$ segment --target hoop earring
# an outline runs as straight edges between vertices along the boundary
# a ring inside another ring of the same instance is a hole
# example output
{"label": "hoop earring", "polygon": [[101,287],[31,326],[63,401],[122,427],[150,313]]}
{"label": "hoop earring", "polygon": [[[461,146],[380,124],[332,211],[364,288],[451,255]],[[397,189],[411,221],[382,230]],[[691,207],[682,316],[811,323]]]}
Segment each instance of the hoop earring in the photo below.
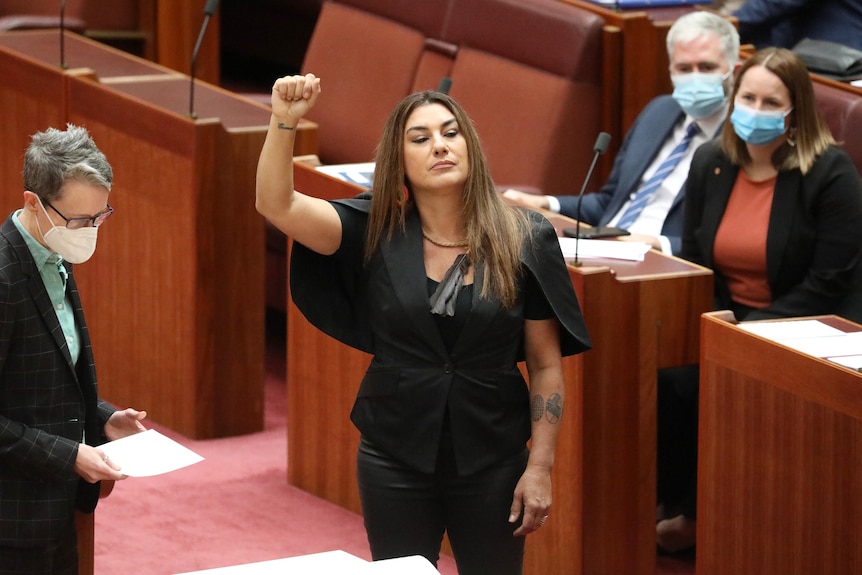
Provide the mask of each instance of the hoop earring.
{"label": "hoop earring", "polygon": [[408,187],[405,184],[402,189],[402,193],[400,198],[396,202],[397,207],[402,208],[409,202],[410,196]]}
{"label": "hoop earring", "polygon": [[795,137],[797,132],[797,128],[793,125],[789,130],[788,138],[787,141],[788,145],[792,147],[796,147],[796,142]]}

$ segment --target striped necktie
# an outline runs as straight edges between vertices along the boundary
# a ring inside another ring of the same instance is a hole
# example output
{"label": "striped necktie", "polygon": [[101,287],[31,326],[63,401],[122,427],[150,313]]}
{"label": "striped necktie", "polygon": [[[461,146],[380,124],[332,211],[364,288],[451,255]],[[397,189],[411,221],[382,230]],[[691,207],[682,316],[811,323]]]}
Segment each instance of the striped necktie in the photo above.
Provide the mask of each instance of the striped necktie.
{"label": "striped necktie", "polygon": [[700,130],[696,123],[692,122],[687,128],[683,138],[662,163],[655,172],[637,191],[617,224],[618,228],[628,229],[635,221],[649,202],[661,185],[665,177],[673,171],[680,161],[686,154],[693,138]]}

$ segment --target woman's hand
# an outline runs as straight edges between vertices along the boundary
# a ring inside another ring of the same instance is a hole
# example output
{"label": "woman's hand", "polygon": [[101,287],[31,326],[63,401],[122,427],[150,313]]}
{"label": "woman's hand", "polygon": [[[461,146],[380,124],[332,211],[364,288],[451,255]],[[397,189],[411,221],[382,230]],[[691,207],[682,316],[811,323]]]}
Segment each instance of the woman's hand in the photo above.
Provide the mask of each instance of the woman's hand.
{"label": "woman's hand", "polygon": [[287,130],[295,127],[299,121],[314,105],[321,92],[320,79],[311,74],[287,76],[277,79],[274,84],[272,90],[271,102],[273,115],[279,120],[279,128],[283,124]]}
{"label": "woman's hand", "polygon": [[550,469],[528,465],[516,487],[509,518],[509,523],[515,523],[521,517],[521,525],[514,531],[513,536],[522,536],[532,532],[543,526],[549,515],[552,499]]}

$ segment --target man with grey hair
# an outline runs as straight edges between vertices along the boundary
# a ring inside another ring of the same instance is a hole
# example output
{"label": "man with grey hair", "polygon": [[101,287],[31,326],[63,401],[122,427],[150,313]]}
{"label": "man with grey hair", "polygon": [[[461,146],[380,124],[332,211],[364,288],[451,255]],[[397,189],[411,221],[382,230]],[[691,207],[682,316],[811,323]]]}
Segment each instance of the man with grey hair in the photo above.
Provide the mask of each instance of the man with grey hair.
{"label": "man with grey hair", "polygon": [[[663,95],[652,100],[640,114],[628,132],[617,155],[608,181],[598,191],[582,196],[580,213],[582,221],[594,226],[611,226],[627,230],[631,235],[621,239],[644,241],[668,254],[676,254],[681,247],[684,187],[690,162],[696,148],[720,132],[728,107],[727,99],[732,85],[732,73],[738,62],[739,37],[733,25],[722,17],[706,11],[695,11],[680,17],[669,30],[666,39],[671,79],[675,87],[673,95]],[[578,196],[542,196],[506,189],[503,196],[517,204],[558,212],[570,217],[578,217]]]}
{"label": "man with grey hair", "polygon": [[25,153],[23,207],[12,213],[0,227],[0,575],[73,575],[79,570],[74,515],[75,509],[92,513],[98,500],[100,480],[124,480],[123,472],[96,445],[141,431],[146,413],[132,409],[116,410],[99,399],[92,348],[71,264],[86,262],[95,250],[98,229],[114,211],[107,202],[113,177],[110,164],[84,128],[69,125],[66,131],[51,129],[35,134]]}

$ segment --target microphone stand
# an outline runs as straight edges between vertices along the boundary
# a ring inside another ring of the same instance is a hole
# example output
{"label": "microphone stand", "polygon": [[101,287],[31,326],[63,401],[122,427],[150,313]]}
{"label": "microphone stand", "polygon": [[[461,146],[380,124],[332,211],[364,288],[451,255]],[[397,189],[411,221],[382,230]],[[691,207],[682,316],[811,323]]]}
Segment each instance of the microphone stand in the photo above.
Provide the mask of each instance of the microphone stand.
{"label": "microphone stand", "polygon": [[594,155],[586,176],[584,180],[578,196],[576,227],[574,260],[573,265],[578,268],[583,264],[578,259],[578,251],[580,235],[581,208],[584,192],[593,172],[598,159],[606,150],[610,141],[610,135],[604,132],[600,132],[594,146]]}
{"label": "microphone stand", "polygon": [[194,98],[195,72],[197,56],[210,19],[217,9],[218,5],[218,0],[208,0],[204,10],[204,20],[192,54],[190,76],[190,88],[189,111],[189,117],[196,120],[197,116],[194,112]]}
{"label": "microphone stand", "polygon": [[64,17],[66,2],[66,0],[61,0],[60,11],[60,25],[59,29],[60,37],[60,60],[59,64],[60,68],[65,70],[67,66],[65,62],[65,55],[64,36],[65,26]]}

